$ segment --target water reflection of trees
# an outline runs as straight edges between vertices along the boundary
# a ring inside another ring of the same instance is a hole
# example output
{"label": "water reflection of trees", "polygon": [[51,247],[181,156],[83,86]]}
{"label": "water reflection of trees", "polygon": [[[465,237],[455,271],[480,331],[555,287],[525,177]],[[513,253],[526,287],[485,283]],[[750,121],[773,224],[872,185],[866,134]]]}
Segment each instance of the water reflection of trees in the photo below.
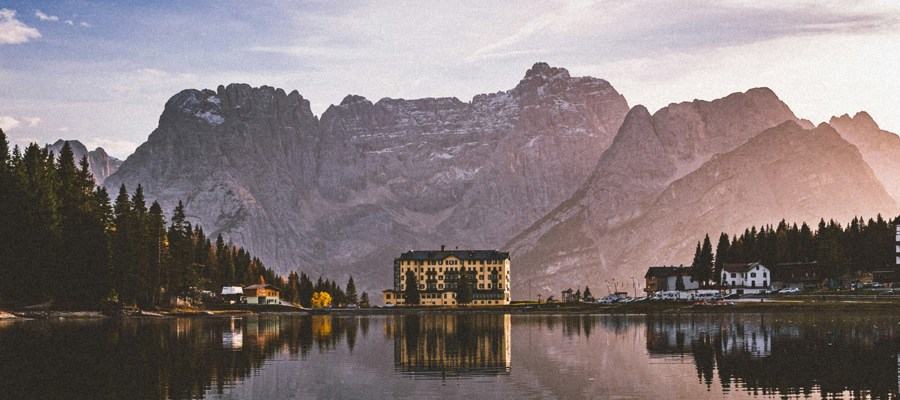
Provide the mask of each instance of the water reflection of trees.
{"label": "water reflection of trees", "polygon": [[394,354],[395,368],[399,371],[425,377],[442,377],[462,375],[492,375],[509,373],[511,352],[510,338],[511,324],[509,315],[487,314],[426,314],[399,316],[394,318],[392,323],[386,324],[386,334],[394,339]]}
{"label": "water reflection of trees", "polygon": [[698,380],[710,386],[714,379],[714,371],[718,371],[718,378],[724,390],[744,390],[755,394],[800,395],[807,396],[817,389],[824,397],[849,395],[858,398],[892,398],[898,396],[898,354],[899,350],[897,319],[841,315],[839,319],[828,315],[730,314],[648,315],[647,324],[647,349],[653,357],[692,357],[697,369]]}
{"label": "water reflection of trees", "polygon": [[251,316],[233,319],[223,318],[143,319],[61,322],[30,321],[0,327],[0,393],[2,398],[201,398],[208,389],[220,391],[248,376],[277,354],[287,354],[293,359],[305,359],[313,349],[330,352],[343,343],[352,351],[360,330],[364,336],[368,330],[368,320],[353,317],[335,318],[327,316],[304,317],[266,316]]}

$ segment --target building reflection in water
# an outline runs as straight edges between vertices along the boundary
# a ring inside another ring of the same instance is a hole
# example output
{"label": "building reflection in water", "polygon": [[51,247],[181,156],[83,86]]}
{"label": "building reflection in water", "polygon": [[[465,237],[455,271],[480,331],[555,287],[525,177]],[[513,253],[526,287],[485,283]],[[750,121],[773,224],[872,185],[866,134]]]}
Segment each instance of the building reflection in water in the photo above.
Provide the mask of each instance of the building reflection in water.
{"label": "building reflection in water", "polygon": [[231,317],[227,328],[222,335],[223,349],[235,351],[240,350],[243,346],[243,318],[239,317]]}
{"label": "building reflection in water", "polygon": [[647,348],[651,356],[695,363],[699,380],[709,387],[717,375],[724,391],[739,390],[759,394],[787,396],[806,396],[818,391],[826,398],[831,396],[861,398],[897,398],[900,385],[900,333],[895,322],[889,319],[873,322],[871,318],[833,320],[826,315],[728,314],[649,315],[647,319]]}
{"label": "building reflection in water", "polygon": [[385,326],[386,334],[394,340],[394,365],[396,371],[414,376],[428,378],[440,378],[460,376],[509,374],[511,367],[511,320],[509,315],[489,314],[426,314],[422,315],[408,315],[395,318]]}

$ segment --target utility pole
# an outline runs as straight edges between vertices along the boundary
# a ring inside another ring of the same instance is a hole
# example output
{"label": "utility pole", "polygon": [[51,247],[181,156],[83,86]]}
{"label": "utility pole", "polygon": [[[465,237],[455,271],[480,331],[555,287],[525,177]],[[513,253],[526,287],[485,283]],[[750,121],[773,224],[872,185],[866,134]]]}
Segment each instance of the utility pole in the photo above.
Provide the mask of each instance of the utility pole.
{"label": "utility pole", "polygon": [[631,276],[631,279],[633,283],[633,287],[635,295],[636,298],[637,296],[637,287],[636,282],[634,276]]}

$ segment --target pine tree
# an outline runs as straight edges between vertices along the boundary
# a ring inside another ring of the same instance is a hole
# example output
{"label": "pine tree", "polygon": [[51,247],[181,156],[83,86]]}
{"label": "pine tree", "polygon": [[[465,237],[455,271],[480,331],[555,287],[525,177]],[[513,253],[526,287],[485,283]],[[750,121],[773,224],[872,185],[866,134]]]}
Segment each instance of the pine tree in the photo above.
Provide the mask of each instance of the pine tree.
{"label": "pine tree", "polygon": [[162,208],[155,200],[148,211],[148,233],[146,245],[150,252],[150,263],[149,268],[150,276],[151,299],[149,303],[159,305],[163,303],[163,296],[162,289],[168,280],[167,244],[166,221]]}
{"label": "pine tree", "polygon": [[583,297],[585,301],[593,301],[593,299],[594,299],[589,287],[587,286],[586,285],[583,295]]}
{"label": "pine tree", "polygon": [[365,308],[371,307],[370,306],[370,302],[368,293],[364,291],[361,296],[360,299],[360,307]]}
{"label": "pine tree", "polygon": [[724,264],[731,262],[728,258],[730,251],[730,247],[729,238],[727,234],[723,232],[720,236],[716,249],[714,267],[713,280],[721,285],[721,277]]}
{"label": "pine tree", "polygon": [[405,288],[404,292],[405,298],[405,304],[410,305],[418,305],[420,302],[420,296],[418,284],[418,280],[412,270],[407,270],[405,280]]}
{"label": "pine tree", "polygon": [[193,270],[193,259],[194,261],[191,224],[187,222],[183,204],[180,200],[174,211],[167,235],[170,252],[168,271],[169,271],[166,294],[167,299],[171,301],[174,297],[187,295],[191,287],[195,285],[196,275]]}
{"label": "pine tree", "polygon": [[683,274],[679,273],[675,284],[675,289],[679,291],[681,291],[685,290],[685,286]]}
{"label": "pine tree", "polygon": [[699,282],[704,286],[708,286],[714,272],[713,259],[714,258],[710,239],[708,233],[704,239],[701,249],[698,271],[701,273],[700,276],[696,276],[694,279]]}
{"label": "pine tree", "polygon": [[348,282],[346,286],[346,299],[348,304],[354,304],[358,303],[358,296],[356,287],[352,276],[350,276]]}
{"label": "pine tree", "polygon": [[291,271],[288,275],[287,282],[284,289],[283,296],[286,300],[292,303],[299,303],[299,277],[295,271]]}
{"label": "pine tree", "polygon": [[471,271],[467,270],[465,266],[460,269],[456,291],[456,300],[457,304],[469,304],[472,300],[475,270],[473,266]]}
{"label": "pine tree", "polygon": [[299,301],[302,306],[307,308],[311,307],[311,299],[315,291],[313,283],[305,273],[306,272],[301,272],[300,276],[299,291],[298,289],[299,297]]}

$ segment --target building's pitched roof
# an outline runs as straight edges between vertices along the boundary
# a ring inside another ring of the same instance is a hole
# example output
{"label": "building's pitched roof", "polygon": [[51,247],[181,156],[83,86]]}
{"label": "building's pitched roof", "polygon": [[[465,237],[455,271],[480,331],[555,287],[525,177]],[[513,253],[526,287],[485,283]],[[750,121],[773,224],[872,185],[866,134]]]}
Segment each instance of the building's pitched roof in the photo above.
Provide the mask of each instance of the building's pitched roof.
{"label": "building's pitched roof", "polygon": [[250,290],[262,288],[266,288],[273,289],[277,291],[281,291],[281,289],[273,285],[269,284],[255,284],[244,288],[244,290]]}
{"label": "building's pitched roof", "polygon": [[506,252],[501,252],[497,250],[449,250],[445,251],[433,250],[432,251],[420,250],[415,251],[411,250],[401,254],[397,260],[402,261],[421,261],[442,260],[447,258],[453,256],[461,260],[504,260],[510,258],[510,253]]}
{"label": "building's pitched roof", "polygon": [[762,266],[761,262],[755,262],[751,263],[735,263],[723,264],[723,270],[727,272],[744,273],[748,271],[757,265]]}
{"label": "building's pitched roof", "polygon": [[222,288],[222,290],[221,294],[224,295],[243,294],[243,290],[244,289],[239,286],[226,286]]}
{"label": "building's pitched roof", "polygon": [[667,277],[681,275],[686,277],[691,275],[689,267],[681,266],[653,266],[655,267],[650,267],[645,275],[645,279],[650,278],[665,278]]}

